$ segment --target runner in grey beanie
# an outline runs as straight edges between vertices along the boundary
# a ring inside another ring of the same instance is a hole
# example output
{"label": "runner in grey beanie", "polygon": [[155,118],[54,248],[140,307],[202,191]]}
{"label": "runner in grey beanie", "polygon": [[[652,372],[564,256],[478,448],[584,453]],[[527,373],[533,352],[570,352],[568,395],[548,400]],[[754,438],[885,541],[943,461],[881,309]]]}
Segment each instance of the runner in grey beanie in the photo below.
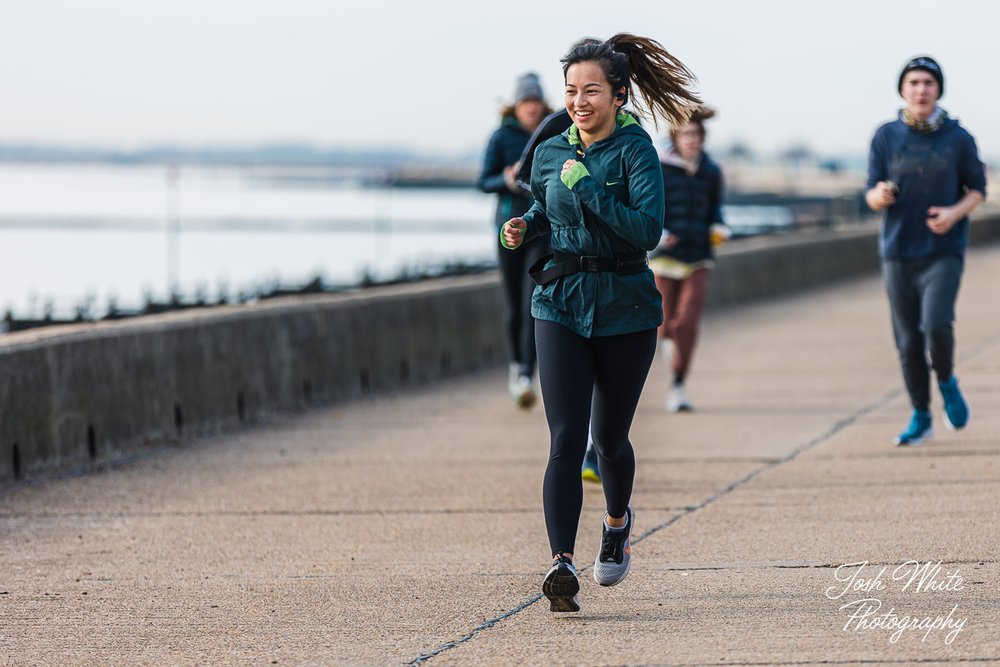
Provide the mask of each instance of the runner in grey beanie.
{"label": "runner in grey beanie", "polygon": [[515,89],[514,100],[514,104],[530,99],[545,100],[540,82],[537,74],[530,72],[518,78]]}

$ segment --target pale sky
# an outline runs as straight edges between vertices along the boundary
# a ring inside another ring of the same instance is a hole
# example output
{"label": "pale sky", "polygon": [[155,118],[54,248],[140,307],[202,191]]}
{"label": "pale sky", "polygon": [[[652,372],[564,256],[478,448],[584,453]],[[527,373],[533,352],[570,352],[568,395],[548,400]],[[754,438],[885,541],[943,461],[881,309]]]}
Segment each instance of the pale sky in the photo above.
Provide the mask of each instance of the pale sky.
{"label": "pale sky", "polygon": [[562,104],[560,57],[574,40],[628,31],[658,39],[698,76],[700,92],[720,113],[710,126],[710,147],[724,147],[739,137],[761,152],[775,152],[799,141],[827,154],[864,154],[875,126],[893,117],[901,103],[895,87],[900,67],[913,55],[932,54],[944,67],[946,94],[941,104],[975,135],[983,155],[1000,155],[997,29],[1000,24],[1000,2],[965,0],[842,0],[834,3],[797,0],[700,0],[683,3],[663,0],[481,3],[444,0],[339,0],[176,0],[155,3],[132,0],[0,0],[0,143],[34,142],[130,148],[168,142],[186,145],[246,145],[289,141],[313,143],[323,147],[392,147],[447,154],[481,150],[498,121],[499,104],[511,97],[515,78],[529,69],[539,73],[551,105]]}

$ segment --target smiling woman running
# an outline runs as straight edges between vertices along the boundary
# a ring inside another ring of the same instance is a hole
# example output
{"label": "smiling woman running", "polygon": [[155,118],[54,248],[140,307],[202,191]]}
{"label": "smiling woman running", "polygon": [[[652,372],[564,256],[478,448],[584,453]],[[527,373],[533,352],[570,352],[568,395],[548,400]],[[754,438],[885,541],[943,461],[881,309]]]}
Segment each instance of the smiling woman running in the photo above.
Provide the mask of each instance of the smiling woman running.
{"label": "smiling woman running", "polygon": [[543,494],[547,530],[554,561],[541,586],[553,612],[579,611],[579,579],[572,559],[583,499],[580,470],[587,444],[590,417],[606,502],[602,541],[595,563],[594,578],[601,586],[613,586],[624,579],[630,568],[630,539],[636,518],[630,502],[636,462],[628,434],[655,350],[657,328],[662,319],[661,301],[645,256],[660,240],[664,205],[663,184],[657,154],[648,135],[630,114],[621,113],[635,85],[645,103],[639,114],[655,113],[674,124],[684,122],[701,101],[690,89],[692,73],[654,40],[621,33],[602,43],[577,46],[562,59],[565,84],[565,105],[574,124],[565,132],[541,144],[535,154],[530,181],[534,204],[524,216],[507,221],[501,229],[501,244],[512,249],[529,239],[549,233],[554,256],[532,268],[536,286],[532,302],[540,380],[551,441],[550,456],[544,479]]}

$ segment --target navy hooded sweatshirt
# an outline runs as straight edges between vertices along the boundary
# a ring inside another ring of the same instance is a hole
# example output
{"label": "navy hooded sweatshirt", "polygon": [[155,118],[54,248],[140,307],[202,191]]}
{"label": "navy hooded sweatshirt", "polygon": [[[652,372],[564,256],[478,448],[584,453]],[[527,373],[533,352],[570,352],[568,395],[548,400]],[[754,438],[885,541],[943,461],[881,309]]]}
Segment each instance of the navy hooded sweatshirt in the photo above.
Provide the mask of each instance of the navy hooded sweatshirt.
{"label": "navy hooded sweatshirt", "polygon": [[958,222],[945,235],[936,235],[926,224],[928,208],[954,205],[971,189],[986,195],[986,180],[984,166],[979,158],[975,139],[954,119],[948,118],[940,128],[931,133],[921,133],[898,119],[880,126],[872,139],[868,168],[868,189],[885,180],[893,181],[900,187],[896,203],[884,211],[879,253],[885,259],[917,259],[948,255],[963,257],[968,243],[969,225],[967,217]]}

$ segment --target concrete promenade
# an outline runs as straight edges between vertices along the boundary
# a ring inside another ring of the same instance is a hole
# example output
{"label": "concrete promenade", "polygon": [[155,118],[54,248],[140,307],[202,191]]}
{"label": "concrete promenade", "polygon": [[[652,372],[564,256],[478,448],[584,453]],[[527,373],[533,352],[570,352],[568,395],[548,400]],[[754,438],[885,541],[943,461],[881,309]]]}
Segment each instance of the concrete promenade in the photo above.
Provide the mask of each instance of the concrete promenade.
{"label": "concrete promenade", "polygon": [[[892,343],[886,301],[877,277],[708,316],[688,389],[699,412],[669,416],[662,408],[669,375],[662,359],[656,359],[633,431],[638,461],[633,572],[621,586],[601,590],[584,570],[581,613],[553,618],[537,592],[549,559],[541,509],[541,480],[547,456],[547,429],[541,408],[524,415],[510,406],[503,375],[493,372],[316,410],[253,429],[155,451],[99,473],[10,484],[0,491],[0,665],[371,665],[506,665],[931,664],[953,662],[1000,664],[1000,298],[1000,247],[970,252],[958,316],[958,371],[974,412],[970,427],[956,434],[944,429],[935,390],[936,438],[918,449],[893,448],[890,441],[909,415]],[[588,484],[577,549],[579,566],[589,566],[598,546],[603,499],[599,488]],[[908,561],[942,566],[920,573]]]}

